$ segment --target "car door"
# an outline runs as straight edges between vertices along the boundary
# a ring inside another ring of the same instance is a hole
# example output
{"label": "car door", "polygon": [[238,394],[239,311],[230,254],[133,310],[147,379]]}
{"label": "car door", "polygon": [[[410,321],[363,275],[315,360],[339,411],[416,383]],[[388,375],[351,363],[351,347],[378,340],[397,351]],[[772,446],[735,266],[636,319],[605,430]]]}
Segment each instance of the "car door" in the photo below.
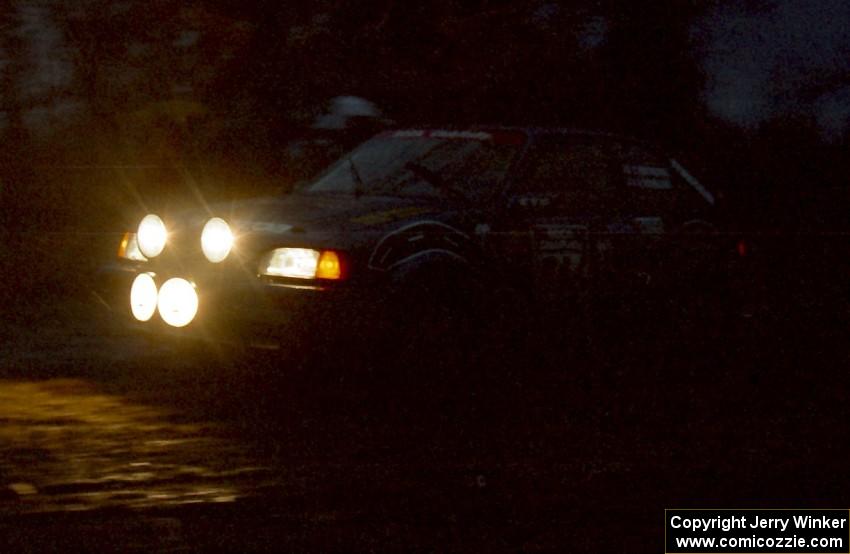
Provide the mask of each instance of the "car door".
{"label": "car door", "polygon": [[615,217],[618,210],[616,194],[616,170],[606,144],[602,137],[561,134],[549,134],[536,139],[521,164],[507,194],[505,216],[501,222],[499,232],[506,255],[541,309],[558,310],[584,297],[589,292],[588,285],[599,268],[599,256],[605,253],[597,251],[598,236],[606,230],[608,222]]}
{"label": "car door", "polygon": [[689,258],[701,256],[706,239],[710,240],[715,227],[705,219],[706,200],[688,185],[667,157],[644,145],[624,140],[618,140],[611,143],[612,154],[620,165],[622,178],[619,182],[625,202],[621,221],[625,231],[618,236],[616,249],[620,251],[618,271],[632,278],[631,286],[648,286],[664,288],[681,281],[684,273],[694,269]]}
{"label": "car door", "polygon": [[602,248],[611,252],[608,270],[614,292],[628,294],[654,285],[664,270],[667,238],[676,212],[677,199],[668,160],[641,144],[623,140],[611,140],[609,144],[610,154],[618,168],[615,180],[621,207],[616,217],[609,221],[607,238]]}

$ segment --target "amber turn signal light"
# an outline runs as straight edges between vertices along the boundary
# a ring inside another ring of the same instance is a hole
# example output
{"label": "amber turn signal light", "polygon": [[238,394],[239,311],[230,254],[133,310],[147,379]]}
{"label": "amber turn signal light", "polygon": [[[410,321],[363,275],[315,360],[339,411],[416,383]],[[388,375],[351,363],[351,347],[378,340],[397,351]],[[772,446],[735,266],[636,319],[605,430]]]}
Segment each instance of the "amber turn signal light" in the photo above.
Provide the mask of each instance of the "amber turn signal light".
{"label": "amber turn signal light", "polygon": [[336,252],[326,250],[321,252],[316,271],[316,278],[320,279],[337,280],[342,277],[342,269],[339,257]]}

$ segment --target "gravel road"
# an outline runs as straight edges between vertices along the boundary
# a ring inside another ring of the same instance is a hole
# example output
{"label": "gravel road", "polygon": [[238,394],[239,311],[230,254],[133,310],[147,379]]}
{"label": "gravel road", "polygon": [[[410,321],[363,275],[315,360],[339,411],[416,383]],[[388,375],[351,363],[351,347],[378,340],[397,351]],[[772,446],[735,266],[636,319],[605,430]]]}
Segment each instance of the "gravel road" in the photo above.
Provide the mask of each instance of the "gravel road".
{"label": "gravel road", "polygon": [[319,379],[277,366],[273,356],[184,351],[129,335],[90,302],[69,301],[0,320],[0,546],[5,551],[395,551],[660,551],[664,507],[843,507],[850,491],[843,466],[848,450],[848,330],[815,318],[732,325],[715,334],[665,335],[663,329],[642,330],[597,344],[583,336],[569,348],[552,348],[541,336],[521,350],[499,358],[471,352],[464,362],[476,377],[435,388],[394,390],[376,378],[355,379],[344,367],[330,369],[337,379]]}

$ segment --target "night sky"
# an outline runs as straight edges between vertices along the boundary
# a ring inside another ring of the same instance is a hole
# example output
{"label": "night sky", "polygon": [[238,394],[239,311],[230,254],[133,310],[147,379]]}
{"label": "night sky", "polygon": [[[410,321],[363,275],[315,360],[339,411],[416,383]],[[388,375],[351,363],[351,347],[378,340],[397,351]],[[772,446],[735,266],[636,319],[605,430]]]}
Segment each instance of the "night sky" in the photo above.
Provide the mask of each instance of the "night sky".
{"label": "night sky", "polygon": [[[705,73],[704,100],[711,113],[746,128],[751,128],[778,114],[791,113],[814,115],[827,137],[834,137],[844,130],[850,109],[850,4],[839,0],[767,0],[742,2],[720,2],[697,19],[692,29],[693,47]],[[57,15],[46,2],[20,2],[12,20],[19,48],[26,52],[27,65],[17,77],[14,89],[28,107],[24,116],[26,124],[35,132],[62,126],[63,121],[85,109],[84,99],[54,93],[71,86],[74,80],[73,60],[75,52],[57,22]],[[590,51],[603,46],[610,26],[608,17],[587,10],[582,32],[578,33],[577,46]],[[551,24],[564,9],[554,2],[542,4],[532,11],[531,21],[543,32],[559,32]],[[185,28],[175,40],[177,47],[191,47],[198,39],[197,31]],[[0,59],[6,68],[10,49],[8,45],[0,50]],[[121,13],[130,3],[110,3],[112,12]],[[6,86],[2,94],[7,104],[14,95]],[[522,52],[526,45],[516,44],[512,47]],[[0,124],[8,124],[5,110]],[[341,90],[337,94],[346,94],[351,91]],[[117,79],[133,77],[117,75]]]}
{"label": "night sky", "polygon": [[705,43],[702,52],[707,79],[705,97],[708,106],[714,113],[742,126],[752,127],[779,113],[787,112],[813,114],[826,135],[836,135],[845,129],[850,109],[850,3],[837,0],[781,0],[770,2],[750,2],[751,8],[742,7],[748,3],[729,4],[715,9],[694,29],[695,36]]}

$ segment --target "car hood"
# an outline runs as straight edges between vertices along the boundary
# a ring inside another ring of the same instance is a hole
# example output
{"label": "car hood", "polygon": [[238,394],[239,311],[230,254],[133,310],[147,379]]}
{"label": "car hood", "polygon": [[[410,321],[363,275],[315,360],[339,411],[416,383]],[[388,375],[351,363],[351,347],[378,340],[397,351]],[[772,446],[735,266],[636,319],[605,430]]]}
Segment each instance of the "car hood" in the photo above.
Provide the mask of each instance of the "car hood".
{"label": "car hood", "polygon": [[188,222],[190,227],[200,228],[211,215],[225,218],[231,225],[236,233],[258,243],[278,242],[327,247],[352,247],[374,235],[380,235],[388,231],[419,220],[435,220],[443,222],[454,219],[458,211],[438,201],[430,199],[380,196],[364,196],[296,193],[277,197],[265,197],[211,206],[210,210],[191,218]]}
{"label": "car hood", "polygon": [[379,225],[417,215],[436,212],[438,208],[434,203],[415,199],[392,197],[356,197],[349,195],[293,194],[288,196],[262,198],[240,202],[232,205],[231,217],[237,226],[250,226],[265,223],[280,225],[288,225],[300,232],[312,232],[331,227],[353,230]]}

